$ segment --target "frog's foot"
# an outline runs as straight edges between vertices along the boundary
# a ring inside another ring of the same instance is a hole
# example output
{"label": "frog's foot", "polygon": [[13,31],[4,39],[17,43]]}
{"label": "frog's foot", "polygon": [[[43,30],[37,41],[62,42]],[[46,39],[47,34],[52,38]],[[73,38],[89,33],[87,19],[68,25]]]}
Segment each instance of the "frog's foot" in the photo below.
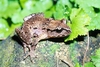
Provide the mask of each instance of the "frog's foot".
{"label": "frog's foot", "polygon": [[25,57],[24,55],[24,59],[25,59],[29,56],[32,63],[33,63],[33,62],[32,58],[37,56],[36,55],[36,54],[34,50],[32,52],[32,50],[29,52],[28,53]]}

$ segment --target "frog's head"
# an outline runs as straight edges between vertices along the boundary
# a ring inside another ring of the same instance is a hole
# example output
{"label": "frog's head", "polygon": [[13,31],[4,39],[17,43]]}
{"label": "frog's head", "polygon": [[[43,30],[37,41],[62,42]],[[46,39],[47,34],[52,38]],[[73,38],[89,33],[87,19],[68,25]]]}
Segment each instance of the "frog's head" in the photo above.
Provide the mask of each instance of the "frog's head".
{"label": "frog's head", "polygon": [[28,38],[30,37],[22,30],[18,28],[16,28],[15,31],[20,39],[21,39],[21,41],[25,43],[30,45],[32,42],[32,38]]}

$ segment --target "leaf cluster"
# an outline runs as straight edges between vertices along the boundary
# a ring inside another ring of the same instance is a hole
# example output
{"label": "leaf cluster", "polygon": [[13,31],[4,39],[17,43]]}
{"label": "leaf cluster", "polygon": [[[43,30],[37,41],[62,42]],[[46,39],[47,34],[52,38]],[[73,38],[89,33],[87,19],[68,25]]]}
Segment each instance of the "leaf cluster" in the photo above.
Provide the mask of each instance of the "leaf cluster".
{"label": "leaf cluster", "polygon": [[53,11],[52,6],[53,8],[53,4],[52,0],[0,0],[0,39],[4,39],[8,36],[14,31],[16,27],[20,26],[23,22],[23,18],[28,15],[34,13],[40,12],[44,12],[46,16],[47,17],[51,17]]}
{"label": "leaf cluster", "polygon": [[[28,15],[34,13],[42,12],[46,15],[44,16],[49,18],[52,17],[56,19],[60,19],[58,20],[65,18],[67,20],[71,20],[66,23],[71,29],[71,34],[67,37],[65,38],[65,42],[71,40],[73,40],[79,36],[86,35],[89,31],[100,30],[100,0],[0,0],[0,39],[4,39],[10,35],[15,29],[17,27],[21,26],[23,22],[23,18]],[[96,56],[92,56],[91,58],[93,62],[92,64],[92,62],[85,64],[85,67],[92,66],[90,67],[94,67],[93,64],[93,63],[96,64],[97,67],[99,66],[99,62],[100,58],[98,54],[99,54],[99,52],[98,50]],[[76,67],[79,67],[79,64],[76,64]]]}
{"label": "leaf cluster", "polygon": [[96,29],[100,30],[100,24],[99,26],[100,22],[99,20],[100,18],[100,7],[99,0],[94,0],[96,1],[92,0],[93,1],[89,0],[86,1],[82,0],[0,0],[0,39],[4,39],[5,38],[14,31],[15,28],[19,26],[23,23],[23,18],[28,15],[34,13],[42,12],[46,15],[45,16],[49,18],[50,17],[54,17],[56,19],[60,19],[64,18],[71,21],[66,23],[70,26],[70,27],[72,31],[72,32],[69,37],[65,39],[65,42],[71,40],[72,40],[78,37],[78,36],[85,35],[89,32],[88,31],[92,30],[96,30]]}

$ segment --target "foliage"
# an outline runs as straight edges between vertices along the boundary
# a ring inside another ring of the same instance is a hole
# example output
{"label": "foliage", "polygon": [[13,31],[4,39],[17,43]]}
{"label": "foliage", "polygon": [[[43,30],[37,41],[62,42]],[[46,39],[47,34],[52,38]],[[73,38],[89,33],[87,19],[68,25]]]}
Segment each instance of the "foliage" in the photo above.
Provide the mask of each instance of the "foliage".
{"label": "foliage", "polygon": [[[28,15],[32,13],[42,12],[44,13],[46,17],[54,17],[56,19],[60,19],[65,18],[67,20],[71,20],[66,24],[70,26],[72,32],[71,33],[68,37],[65,38],[65,42],[71,40],[73,40],[79,36],[86,35],[89,31],[94,30],[92,31],[96,30],[100,30],[100,3],[99,5],[100,0],[0,0],[0,40],[3,39],[7,38],[15,29],[17,27],[21,26],[23,22],[23,18]],[[89,62],[83,65],[86,67],[90,66],[93,67],[94,67],[93,64],[96,64],[94,65],[98,67],[100,66],[99,64],[100,56],[99,58],[100,54],[99,56],[100,49],[99,51],[98,49],[95,56],[91,56],[92,62]],[[78,64],[77,63],[75,67],[82,67]]]}
{"label": "foliage", "polygon": [[[3,38],[3,36],[7,36],[7,33],[5,33],[9,31],[9,27],[6,20],[5,20],[1,18],[0,19],[0,37]],[[2,31],[3,31],[3,32],[2,33]]]}
{"label": "foliage", "polygon": [[[47,15],[45,16],[50,17],[53,11],[51,10],[52,11],[48,11],[53,5],[53,4],[52,0],[0,0],[0,39],[4,39],[8,36],[14,31],[16,27],[20,26],[23,22],[23,18],[28,15],[32,13],[43,12],[47,14]],[[6,27],[1,27],[4,26]]]}
{"label": "foliage", "polygon": [[[44,13],[46,17],[54,17],[56,19],[60,19],[64,18],[68,20],[69,20],[71,21],[67,23],[70,27],[72,31],[71,35],[67,38],[66,37],[65,41],[72,40],[78,37],[78,36],[85,35],[87,35],[85,34],[89,32],[88,31],[92,30],[96,30],[96,29],[100,30],[100,25],[99,27],[100,21],[99,22],[100,14],[99,8],[100,8],[99,0],[92,1],[88,0],[87,1],[81,0],[60,0],[56,1],[48,0],[0,0],[0,39],[4,39],[5,38],[14,31],[16,27],[20,26],[23,22],[23,18],[28,15],[32,13],[42,12]],[[1,26],[5,26],[5,28],[3,27]]]}
{"label": "foliage", "polygon": [[93,62],[93,65],[94,63],[96,67],[100,67],[100,47],[98,50],[97,48],[95,55],[93,56],[91,56],[91,58]]}
{"label": "foliage", "polygon": [[68,19],[68,17],[70,14],[72,5],[71,4],[69,1],[70,0],[59,0],[56,5],[55,11],[54,14],[53,14],[55,19],[60,19],[64,18]]}
{"label": "foliage", "polygon": [[74,9],[73,7],[71,14],[70,15],[70,19],[72,23],[73,24],[69,23],[69,27],[70,26],[72,33],[70,35],[65,41],[72,40],[74,40],[72,39],[78,37],[78,35],[86,35],[88,31],[87,27],[85,26],[89,25],[89,23],[91,19],[84,11],[85,10],[79,9]]}
{"label": "foliage", "polygon": [[100,17],[100,4],[99,3],[100,1],[98,0],[93,1],[95,0],[85,0],[87,1],[81,0],[76,0],[74,1],[77,5],[78,3],[79,8],[81,8],[92,18],[91,21],[90,25],[89,25],[88,29],[91,30],[99,29],[100,31],[100,26],[97,24],[100,24],[100,19],[99,21]]}
{"label": "foliage", "polygon": [[[95,55],[91,56],[91,60],[93,61],[89,62],[88,62],[84,64],[84,67],[100,67],[100,48],[96,50]],[[75,67],[83,67],[78,63],[76,63]]]}

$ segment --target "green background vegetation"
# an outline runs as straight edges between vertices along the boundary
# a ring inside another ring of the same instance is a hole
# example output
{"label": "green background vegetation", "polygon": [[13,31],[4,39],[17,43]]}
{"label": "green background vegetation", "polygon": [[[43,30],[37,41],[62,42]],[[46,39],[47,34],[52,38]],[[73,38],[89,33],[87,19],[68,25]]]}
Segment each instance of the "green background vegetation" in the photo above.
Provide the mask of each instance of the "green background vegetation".
{"label": "green background vegetation", "polygon": [[[23,22],[23,18],[28,15],[34,13],[43,12],[45,16],[45,17],[49,18],[52,17],[56,19],[60,19],[58,20],[65,18],[66,20],[70,20],[65,24],[69,25],[72,31],[72,33],[68,36],[70,37],[65,38],[65,42],[71,40],[73,40],[79,36],[83,35],[87,35],[88,32],[92,30],[92,31],[99,30],[100,30],[100,0],[0,0],[0,40],[7,38],[10,34],[14,32],[15,28],[21,26]],[[96,55],[97,56],[92,56],[91,58],[93,62],[88,62],[90,63],[85,64],[85,67],[89,67],[90,64],[92,66],[90,67],[94,67],[94,65],[98,67],[100,67],[99,61],[100,59],[100,55],[99,57],[100,50],[97,50]],[[76,64],[76,67],[80,67],[80,65],[78,64]]]}
{"label": "green background vegetation", "polygon": [[89,32],[88,31],[92,30],[96,30],[96,29],[100,30],[100,19],[99,21],[100,17],[100,7],[99,0],[86,0],[88,1],[80,0],[0,0],[0,39],[4,39],[14,31],[16,27],[20,26],[23,22],[23,18],[28,15],[34,13],[43,12],[46,18],[47,17],[52,17],[56,19],[61,19],[66,18],[64,19],[69,20],[71,21],[66,23],[70,26],[70,27],[72,31],[71,35],[64,41],[73,40],[75,37],[76,39],[78,35],[87,35],[85,34]]}

